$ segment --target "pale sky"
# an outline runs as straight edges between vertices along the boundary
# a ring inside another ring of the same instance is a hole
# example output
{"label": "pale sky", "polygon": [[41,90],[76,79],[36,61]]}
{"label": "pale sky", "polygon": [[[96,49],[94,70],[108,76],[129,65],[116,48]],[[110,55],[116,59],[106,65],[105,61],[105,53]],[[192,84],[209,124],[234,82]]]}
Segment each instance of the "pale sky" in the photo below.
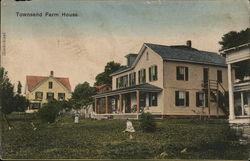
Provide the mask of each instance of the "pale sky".
{"label": "pale sky", "polygon": [[[62,77],[69,77],[71,84],[73,88],[79,83],[86,81],[93,85],[95,77],[98,73],[102,72],[106,63],[113,60],[125,65],[126,59],[123,57],[129,53],[137,53],[144,42],[161,44],[166,45],[181,45],[185,44],[186,40],[192,40],[192,46],[200,50],[216,52],[221,48],[218,43],[223,35],[231,30],[238,31],[249,27],[249,5],[248,0],[142,0],[54,0],[34,0],[26,2],[16,2],[13,0],[1,0],[1,21],[2,32],[7,36],[4,44],[2,39],[1,48],[5,44],[6,52],[1,51],[2,57],[2,64],[7,70],[12,83],[16,83],[19,79],[25,86],[25,79],[26,75],[48,76],[50,71],[53,70],[55,76]],[[61,14],[62,12],[77,13],[78,17],[40,17],[18,17],[16,12],[25,13],[43,13],[48,12]]]}

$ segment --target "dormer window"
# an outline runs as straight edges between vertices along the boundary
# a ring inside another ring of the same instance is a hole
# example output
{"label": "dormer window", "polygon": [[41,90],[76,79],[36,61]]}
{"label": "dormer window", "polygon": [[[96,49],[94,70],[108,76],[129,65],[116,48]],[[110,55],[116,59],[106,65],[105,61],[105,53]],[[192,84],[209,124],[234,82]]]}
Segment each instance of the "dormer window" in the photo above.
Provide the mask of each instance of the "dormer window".
{"label": "dormer window", "polygon": [[49,82],[48,87],[50,89],[54,88],[53,87],[53,82]]}

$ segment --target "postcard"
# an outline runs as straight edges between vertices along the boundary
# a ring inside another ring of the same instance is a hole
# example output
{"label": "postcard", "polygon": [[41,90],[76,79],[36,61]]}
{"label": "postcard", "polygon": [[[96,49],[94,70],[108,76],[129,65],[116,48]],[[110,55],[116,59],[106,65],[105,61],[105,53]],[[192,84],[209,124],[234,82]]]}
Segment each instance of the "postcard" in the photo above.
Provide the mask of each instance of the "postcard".
{"label": "postcard", "polygon": [[250,158],[250,54],[249,1],[243,0],[59,0],[1,0],[1,7],[0,102],[1,120],[1,139],[0,150],[2,160],[15,159],[47,159],[118,160],[166,160],[170,159],[179,160],[246,160]]}

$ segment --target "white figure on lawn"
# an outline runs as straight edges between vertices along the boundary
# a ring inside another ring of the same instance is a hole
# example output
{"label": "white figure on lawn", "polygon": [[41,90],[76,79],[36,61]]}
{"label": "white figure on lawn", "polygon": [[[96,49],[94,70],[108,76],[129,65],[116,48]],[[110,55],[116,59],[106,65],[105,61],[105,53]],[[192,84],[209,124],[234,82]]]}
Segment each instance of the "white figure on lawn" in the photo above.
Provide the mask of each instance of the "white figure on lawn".
{"label": "white figure on lawn", "polygon": [[131,121],[127,119],[126,125],[126,129],[122,132],[131,132],[131,133],[135,132],[135,130],[133,126]]}

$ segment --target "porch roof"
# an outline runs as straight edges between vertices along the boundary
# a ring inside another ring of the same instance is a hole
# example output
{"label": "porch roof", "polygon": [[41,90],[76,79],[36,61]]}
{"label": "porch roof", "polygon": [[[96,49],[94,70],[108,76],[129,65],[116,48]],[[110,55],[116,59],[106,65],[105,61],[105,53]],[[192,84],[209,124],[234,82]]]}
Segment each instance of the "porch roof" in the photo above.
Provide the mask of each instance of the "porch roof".
{"label": "porch roof", "polygon": [[162,91],[162,89],[156,86],[146,83],[142,84],[141,84],[128,87],[120,89],[115,90],[105,93],[94,95],[93,98],[99,98],[108,96],[112,96],[122,94],[134,92],[138,90],[140,91],[149,92],[158,92]]}

